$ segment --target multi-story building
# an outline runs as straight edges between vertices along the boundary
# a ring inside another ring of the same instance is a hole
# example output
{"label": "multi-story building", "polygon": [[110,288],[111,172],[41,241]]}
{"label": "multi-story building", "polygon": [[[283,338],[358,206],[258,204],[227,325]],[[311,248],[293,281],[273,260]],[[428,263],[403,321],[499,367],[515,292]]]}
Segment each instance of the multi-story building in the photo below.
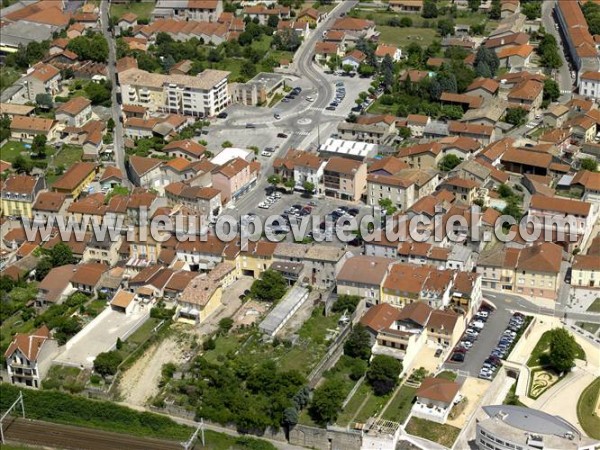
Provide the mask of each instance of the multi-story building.
{"label": "multi-story building", "polygon": [[33,218],[32,207],[35,202],[39,192],[46,186],[44,177],[36,177],[25,175],[16,175],[8,178],[2,183],[1,196],[1,213],[5,216],[11,216],[21,218]]}
{"label": "multi-story building", "polygon": [[367,165],[359,161],[349,159],[340,157],[332,157],[327,163],[324,168],[324,175],[323,175],[325,195],[330,197],[357,202],[360,200],[366,188],[367,182]]}
{"label": "multi-story building", "polygon": [[495,248],[482,253],[477,263],[477,273],[482,276],[482,288],[518,293],[532,297],[540,297],[555,299],[559,288],[559,281],[561,272],[562,254],[562,247],[550,242],[544,242],[520,249],[504,247],[500,249]]}
{"label": "multi-story building", "polygon": [[600,288],[600,255],[576,255],[572,263],[571,285],[573,286],[591,288]]}
{"label": "multi-story building", "polygon": [[506,405],[495,405],[481,407],[488,417],[482,420],[477,421],[476,428],[476,439],[475,444],[479,450],[550,449],[592,450],[598,447],[599,442],[584,435],[574,426],[561,417],[551,415],[542,411],[522,406]]}
{"label": "multi-story building", "polygon": [[52,359],[58,353],[58,345],[56,341],[51,338],[49,329],[44,325],[30,334],[24,334],[20,333],[16,334],[10,343],[4,355],[6,362],[8,374],[8,381],[12,384],[22,385],[28,387],[39,388],[43,379],[51,365]]}
{"label": "multi-story building", "polygon": [[79,96],[74,98],[63,104],[56,110],[56,118],[60,123],[64,123],[66,126],[77,127],[81,127],[91,119],[92,115],[91,101],[84,97]]}
{"label": "multi-story building", "polygon": [[256,162],[249,162],[241,158],[235,158],[214,170],[212,178],[214,188],[220,191],[223,204],[227,204],[238,199],[255,186],[260,170],[260,163]]}
{"label": "multi-story building", "polygon": [[305,151],[290,149],[283,158],[278,158],[273,162],[274,172],[284,180],[294,179],[296,190],[304,190],[304,184],[307,183],[314,185],[316,193],[320,193],[322,188],[323,173],[326,162],[316,155]]}
{"label": "multi-story building", "polygon": [[76,199],[81,193],[94,179],[96,172],[96,163],[78,162],[69,168],[52,186],[52,191],[66,194],[68,196]]}
{"label": "multi-story building", "polygon": [[221,211],[221,191],[217,189],[209,187],[204,187],[190,186],[180,182],[170,184],[165,187],[165,193],[170,205],[174,205],[181,204],[191,209],[206,221],[211,219],[219,215]]}
{"label": "multi-story building", "polygon": [[24,84],[25,88],[25,95],[29,101],[35,102],[37,94],[49,94],[52,96],[56,95],[60,90],[61,75],[60,70],[53,66],[42,62],[40,62],[29,69],[27,74],[20,82]]}
{"label": "multi-story building", "polygon": [[188,20],[212,22],[216,22],[223,11],[223,0],[158,0],[152,15],[154,19],[161,18],[175,18],[184,20]]}
{"label": "multi-story building", "polygon": [[119,73],[119,81],[121,85],[122,99],[124,105],[130,104],[148,107],[148,111],[159,111],[175,113],[197,117],[214,116],[224,109],[230,101],[228,89],[228,82],[229,72],[209,69],[195,76],[173,74],[169,75],[151,73],[134,68]]}
{"label": "multi-story building", "polygon": [[596,71],[595,72],[590,71],[583,73],[580,77],[581,83],[580,81],[579,90],[580,94],[587,97],[591,97],[596,99],[600,99],[600,72]]}
{"label": "multi-story building", "polygon": [[20,116],[15,116],[12,120],[10,126],[11,138],[15,140],[27,142],[32,142],[36,135],[42,135],[46,137],[49,142],[56,137],[56,127],[58,123],[57,121],[50,119],[36,117]]}

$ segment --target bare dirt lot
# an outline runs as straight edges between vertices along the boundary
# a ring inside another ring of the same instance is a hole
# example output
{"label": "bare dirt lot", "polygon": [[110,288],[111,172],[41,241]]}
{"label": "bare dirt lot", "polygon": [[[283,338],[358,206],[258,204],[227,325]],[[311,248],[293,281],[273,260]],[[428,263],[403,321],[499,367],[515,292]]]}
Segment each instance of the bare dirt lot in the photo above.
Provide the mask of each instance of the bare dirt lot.
{"label": "bare dirt lot", "polygon": [[171,363],[180,364],[184,362],[185,355],[189,350],[192,339],[191,336],[185,333],[191,331],[191,327],[177,324],[175,333],[171,334],[162,341],[154,345],[147,350],[142,357],[137,360],[122,376],[119,386],[119,389],[125,403],[142,406],[151,398],[156,395],[159,391],[158,385],[161,378],[161,370],[164,364]]}

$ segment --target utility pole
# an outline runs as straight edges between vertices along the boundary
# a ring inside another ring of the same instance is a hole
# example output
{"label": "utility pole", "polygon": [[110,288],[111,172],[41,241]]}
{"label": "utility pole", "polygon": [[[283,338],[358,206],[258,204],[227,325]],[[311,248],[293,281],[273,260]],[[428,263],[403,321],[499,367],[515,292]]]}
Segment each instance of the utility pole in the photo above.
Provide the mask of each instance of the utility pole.
{"label": "utility pole", "polygon": [[199,432],[201,432],[201,441],[203,446],[205,446],[205,442],[204,427],[203,419],[201,417],[199,425],[198,426],[193,434],[188,441],[180,443],[185,450],[190,450],[193,448],[194,444]]}
{"label": "utility pole", "polygon": [[18,397],[15,401],[2,416],[0,419],[0,443],[5,443],[4,437],[3,422],[7,415],[20,403],[21,409],[22,418],[24,419],[25,417],[24,404],[22,391],[20,391]]}

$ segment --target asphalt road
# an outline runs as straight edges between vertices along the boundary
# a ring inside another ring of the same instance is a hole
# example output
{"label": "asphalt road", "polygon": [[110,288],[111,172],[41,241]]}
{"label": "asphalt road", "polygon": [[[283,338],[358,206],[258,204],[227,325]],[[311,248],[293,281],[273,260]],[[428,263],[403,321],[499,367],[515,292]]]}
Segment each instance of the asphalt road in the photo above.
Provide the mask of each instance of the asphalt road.
{"label": "asphalt road", "polygon": [[118,450],[122,449],[135,450],[172,450],[181,449],[180,443],[161,440],[136,437],[122,434],[50,423],[25,419],[16,419],[12,422],[6,421],[4,431],[5,439],[10,442],[16,442],[55,448],[79,450]]}
{"label": "asphalt road", "polygon": [[101,4],[101,14],[102,32],[108,43],[109,47],[109,55],[108,66],[109,78],[112,84],[112,96],[111,115],[115,123],[115,127],[113,131],[114,155],[115,164],[122,172],[125,176],[127,173],[125,163],[124,136],[123,126],[120,120],[120,106],[117,100],[116,54],[115,40],[109,29],[109,15],[110,1],[103,1]]}
{"label": "asphalt road", "polygon": [[[573,81],[571,77],[569,66],[564,51],[564,47],[563,45],[559,53],[563,62],[562,66],[557,73],[555,79],[558,83],[562,94],[559,100],[559,103],[563,103],[567,101],[572,97]],[[542,22],[545,30],[555,37],[560,47],[562,44],[562,37],[559,32],[555,27],[556,22],[555,21],[553,15],[554,8],[556,4],[556,0],[547,0],[542,2]]]}

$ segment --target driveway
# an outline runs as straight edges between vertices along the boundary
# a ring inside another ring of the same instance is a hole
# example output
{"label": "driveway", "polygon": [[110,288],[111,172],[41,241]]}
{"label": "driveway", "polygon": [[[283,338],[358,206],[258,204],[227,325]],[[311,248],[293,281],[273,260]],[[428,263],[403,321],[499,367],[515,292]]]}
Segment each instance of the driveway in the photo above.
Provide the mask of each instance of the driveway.
{"label": "driveway", "polygon": [[149,317],[149,308],[140,309],[138,304],[129,315],[107,308],[67,343],[65,351],[54,360],[56,363],[71,366],[89,368],[93,367],[93,362],[98,354],[109,351],[115,347],[118,338],[124,340],[142,325]]}

